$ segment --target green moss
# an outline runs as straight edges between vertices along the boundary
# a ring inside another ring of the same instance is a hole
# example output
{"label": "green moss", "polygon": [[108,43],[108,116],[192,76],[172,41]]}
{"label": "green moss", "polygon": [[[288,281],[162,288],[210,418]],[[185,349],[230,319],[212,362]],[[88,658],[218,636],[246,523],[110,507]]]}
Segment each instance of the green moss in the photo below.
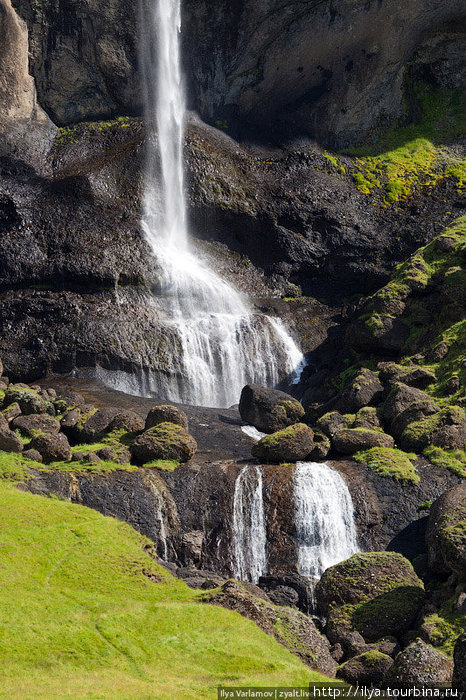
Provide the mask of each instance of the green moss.
{"label": "green moss", "polygon": [[426,417],[422,420],[411,423],[406,427],[402,434],[403,443],[419,453],[428,447],[434,437],[432,435],[435,431],[442,423],[451,424],[459,423],[464,420],[464,409],[458,406],[446,406],[437,413],[431,416]]}
{"label": "green moss", "polygon": [[400,585],[368,601],[356,605],[352,617],[353,626],[360,632],[367,641],[375,641],[388,634],[397,632],[400,628],[407,629],[414,620],[424,598],[424,592],[422,588],[411,585]]}
{"label": "green moss", "polygon": [[17,453],[11,453],[0,451],[0,479],[7,479],[13,481],[20,481],[24,479],[25,473],[25,462],[28,461],[24,459]]}
{"label": "green moss", "polygon": [[351,174],[358,189],[362,192],[375,194],[387,205],[409,198],[419,188],[431,188],[443,178],[455,178],[459,189],[463,186],[465,178],[465,165],[454,150],[449,151],[442,145],[460,136],[464,128],[464,109],[460,92],[434,89],[425,83],[405,86],[416,103],[416,111],[420,116],[419,120],[406,126],[394,125],[381,134],[377,135],[377,148],[372,144],[346,150],[345,153],[356,157],[351,168]]}
{"label": "green moss", "polygon": [[434,446],[429,446],[423,450],[423,455],[431,462],[437,466],[446,468],[461,477],[466,477],[466,454],[465,450],[456,449],[449,449],[449,450]]}
{"label": "green moss", "polygon": [[356,461],[362,463],[382,476],[390,477],[403,483],[419,483],[420,478],[412,462],[416,460],[416,455],[406,453],[398,449],[381,447],[375,447],[368,450],[358,452],[353,456]]}
{"label": "green moss", "polygon": [[296,436],[300,434],[303,430],[307,431],[308,427],[304,424],[300,423],[296,423],[285,428],[270,434],[261,439],[260,444],[268,447],[272,447],[277,445],[284,440],[292,439]]}
{"label": "green moss", "polygon": [[456,608],[456,597],[454,596],[441,605],[439,611],[425,616],[422,625],[422,629],[428,631],[429,640],[432,645],[448,655],[452,657],[454,647],[457,639],[462,632],[466,629],[466,613],[462,612]]}

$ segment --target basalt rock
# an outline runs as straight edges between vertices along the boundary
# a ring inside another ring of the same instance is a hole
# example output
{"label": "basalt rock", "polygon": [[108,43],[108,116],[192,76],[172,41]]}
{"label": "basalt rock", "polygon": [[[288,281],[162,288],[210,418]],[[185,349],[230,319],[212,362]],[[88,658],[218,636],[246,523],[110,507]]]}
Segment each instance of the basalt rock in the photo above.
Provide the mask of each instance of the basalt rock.
{"label": "basalt rock", "polygon": [[47,413],[55,414],[55,410],[52,404],[43,400],[37,391],[24,384],[11,384],[5,392],[4,404],[5,408],[12,404],[16,403],[24,415]]}
{"label": "basalt rock", "polygon": [[429,521],[426,536],[429,566],[436,574],[446,574],[453,571],[460,577],[465,577],[466,566],[466,484],[461,483],[445,492],[430,508]]}
{"label": "basalt rock", "polygon": [[44,433],[60,433],[60,422],[55,418],[46,414],[33,414],[31,415],[20,416],[11,421],[11,428],[14,430],[18,430],[24,435],[31,438],[39,432]]}
{"label": "basalt rock", "polygon": [[161,406],[156,406],[150,409],[145,422],[145,430],[149,429],[163,422],[168,422],[182,426],[188,432],[188,419],[184,411],[172,405],[159,405]]}
{"label": "basalt rock", "polygon": [[398,654],[393,665],[384,677],[384,685],[391,687],[431,686],[436,687],[452,683],[453,662],[450,658],[428,645],[420,639],[416,639],[408,647]]}
{"label": "basalt rock", "polygon": [[298,422],[304,415],[304,409],[300,403],[290,395],[280,391],[256,385],[250,384],[243,388],[240,399],[239,408],[241,418],[263,432],[272,433]]}
{"label": "basalt rock", "polygon": [[23,451],[23,445],[19,437],[11,430],[8,427],[0,425],[0,450],[7,452],[13,452],[18,453]]}
{"label": "basalt rock", "polygon": [[180,462],[187,462],[193,457],[197,450],[197,444],[193,437],[181,426],[170,422],[163,422],[147,430],[138,437],[133,443],[130,448],[133,459],[139,464],[144,464],[153,460],[161,459],[164,460],[174,460]]}
{"label": "basalt rock", "polygon": [[373,430],[366,428],[355,428],[353,429],[346,429],[336,433],[333,438],[333,445],[336,451],[342,454],[353,454],[361,450],[365,450],[374,447],[385,447],[394,448],[394,440],[392,436],[386,434],[380,430]]}
{"label": "basalt rock", "polygon": [[306,459],[312,452],[314,448],[314,433],[309,427],[302,423],[295,424],[266,436],[253,446],[251,452],[254,457],[264,462],[293,462]]}
{"label": "basalt rock", "polygon": [[337,668],[336,676],[354,685],[376,685],[381,682],[386,672],[390,669],[393,664],[393,659],[389,656],[378,651],[368,651],[352,658]]}
{"label": "basalt rock", "polygon": [[452,683],[453,688],[457,689],[465,693],[466,691],[466,633],[463,633],[458,639],[455,645],[454,652],[454,667]]}
{"label": "basalt rock", "polygon": [[53,434],[49,433],[36,436],[29,444],[30,449],[37,450],[42,456],[45,463],[64,460],[69,460],[71,457],[71,449],[66,437],[63,433]]}

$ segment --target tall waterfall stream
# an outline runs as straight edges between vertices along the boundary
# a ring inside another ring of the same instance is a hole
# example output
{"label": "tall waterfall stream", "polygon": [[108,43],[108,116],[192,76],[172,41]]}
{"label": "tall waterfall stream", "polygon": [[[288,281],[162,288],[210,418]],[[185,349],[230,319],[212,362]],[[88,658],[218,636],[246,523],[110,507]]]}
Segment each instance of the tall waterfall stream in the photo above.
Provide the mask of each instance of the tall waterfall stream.
{"label": "tall waterfall stream", "polygon": [[267,572],[267,556],[266,549],[267,543],[266,526],[263,497],[262,473],[259,467],[253,466],[246,466],[240,472],[235,483],[233,510],[233,532],[232,545],[233,567],[235,578],[242,580],[258,583],[260,576]]}
{"label": "tall waterfall stream", "polygon": [[141,376],[104,370],[98,372],[99,378],[108,385],[133,394],[150,395],[177,402],[206,406],[227,407],[237,402],[243,386],[250,381],[271,387],[287,378],[290,382],[297,381],[303,362],[303,355],[287,332],[281,320],[252,312],[246,300],[231,286],[199,259],[189,240],[184,189],[183,148],[185,109],[179,40],[181,25],[180,0],[154,0],[148,15],[143,18],[142,28],[141,57],[146,121],[148,128],[143,219],[142,224],[147,239],[161,270],[161,296],[151,301],[161,310],[161,333],[166,341],[164,353],[169,360],[166,372],[141,372]]}

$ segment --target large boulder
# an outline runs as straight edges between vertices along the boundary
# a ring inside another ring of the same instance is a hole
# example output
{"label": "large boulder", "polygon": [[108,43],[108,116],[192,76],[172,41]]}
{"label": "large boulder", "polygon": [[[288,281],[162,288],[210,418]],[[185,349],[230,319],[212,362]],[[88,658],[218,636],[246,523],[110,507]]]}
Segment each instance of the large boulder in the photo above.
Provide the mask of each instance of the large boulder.
{"label": "large boulder", "polygon": [[399,439],[400,444],[405,450],[421,452],[429,445],[433,445],[448,449],[463,449],[466,438],[466,412],[462,407],[454,405],[445,407],[429,417],[409,423],[402,433]]}
{"label": "large boulder", "polygon": [[375,447],[385,447],[394,448],[394,440],[392,436],[386,434],[380,430],[374,430],[366,428],[343,429],[333,437],[333,445],[335,450],[342,454],[353,454],[359,451],[369,449]]}
{"label": "large boulder", "polygon": [[79,438],[84,442],[92,443],[97,440],[110,430],[110,426],[116,417],[120,412],[117,408],[100,408],[91,414],[87,419],[83,421],[82,425],[79,430]]}
{"label": "large boulder", "polygon": [[188,419],[186,413],[180,409],[172,405],[161,405],[151,408],[147,416],[145,423],[145,429],[147,430],[161,423],[168,422],[182,426],[187,432],[188,428]]}
{"label": "large boulder", "polygon": [[453,660],[427,644],[418,638],[397,655],[394,663],[385,676],[384,685],[392,687],[435,686],[447,685],[452,682],[453,666]]}
{"label": "large boulder", "polygon": [[331,438],[340,431],[351,427],[352,423],[351,419],[347,416],[343,415],[337,411],[330,411],[321,416],[317,421],[316,426],[326,435]]}
{"label": "large boulder", "polygon": [[384,387],[379,380],[378,373],[372,371],[366,368],[362,368],[358,373],[343,390],[338,397],[336,401],[336,408],[343,414],[347,413],[349,414],[357,412],[360,409],[371,404],[376,404],[380,402],[383,396]]}
{"label": "large boulder", "polygon": [[417,421],[422,420],[427,416],[437,413],[439,408],[429,395],[420,390],[402,383],[398,381],[394,386],[386,400],[383,407],[383,417],[389,429],[396,437],[400,436],[405,428],[411,423]]}
{"label": "large boulder", "polygon": [[222,587],[220,591],[216,592],[209,598],[205,598],[206,602],[218,605],[237,612],[252,620],[267,633],[273,635],[282,644],[298,656],[311,667],[329,676],[335,676],[336,664],[330,653],[330,646],[327,639],[318,631],[312,619],[308,616],[293,608],[276,606],[266,600],[262,591],[251,584],[244,584],[234,581],[227,581]]}
{"label": "large boulder", "polygon": [[24,416],[22,415],[12,420],[11,425],[12,429],[21,431],[19,432],[28,437],[33,437],[39,433],[58,433],[60,430],[60,422],[55,418],[47,414],[32,414]]}
{"label": "large boulder", "polygon": [[0,425],[0,451],[10,452],[14,452],[18,453],[23,451],[23,445],[20,439],[7,425],[5,426],[2,421]]}
{"label": "large boulder", "polygon": [[266,436],[254,445],[251,451],[254,457],[264,462],[293,462],[306,459],[310,455],[314,448],[314,434],[311,428],[302,423],[295,424]]}
{"label": "large boulder", "polygon": [[393,659],[389,656],[376,650],[371,650],[353,657],[338,667],[336,674],[337,677],[342,679],[353,685],[376,685],[380,683],[386,672],[390,669],[393,664]]}
{"label": "large boulder", "polygon": [[39,435],[32,440],[29,445],[29,448],[33,450],[37,450],[42,456],[44,463],[48,463],[56,461],[68,461],[71,457],[71,449],[66,437],[63,433],[53,434],[49,433]]}
{"label": "large boulder", "polygon": [[10,384],[5,393],[4,404],[5,408],[12,404],[17,403],[23,415],[38,414],[47,412],[54,414],[55,410],[52,404],[44,400],[37,391],[24,384]]}
{"label": "large boulder", "polygon": [[389,635],[397,636],[408,629],[418,614],[424,599],[424,587],[422,581],[416,575],[410,562],[397,552],[368,552],[354,555],[350,558],[326,570],[316,588],[317,602],[322,613],[328,617],[330,627],[334,632],[334,637],[338,635],[338,627],[347,631],[353,629],[360,632],[366,641],[374,641]]}
{"label": "large boulder", "polygon": [[108,426],[108,432],[119,431],[124,430],[128,432],[140,432],[144,430],[145,425],[143,420],[139,415],[132,411],[127,410],[117,413]]}
{"label": "large boulder", "polygon": [[447,491],[435,501],[430,510],[429,519],[426,534],[429,567],[437,574],[447,574],[453,570],[460,577],[466,577],[466,483],[460,483]]}
{"label": "large boulder", "polygon": [[139,464],[144,464],[159,459],[186,462],[193,457],[197,450],[197,444],[195,440],[182,426],[169,422],[165,422],[157,425],[138,436],[131,446],[130,451],[135,462]]}
{"label": "large boulder", "polygon": [[271,433],[296,423],[303,418],[305,411],[300,402],[283,392],[253,384],[249,384],[244,387],[241,394],[239,406],[239,411],[242,419],[262,432]]}
{"label": "large boulder", "polygon": [[454,667],[452,683],[453,688],[457,689],[463,692],[463,694],[466,693],[466,631],[458,639],[455,645],[454,652]]}

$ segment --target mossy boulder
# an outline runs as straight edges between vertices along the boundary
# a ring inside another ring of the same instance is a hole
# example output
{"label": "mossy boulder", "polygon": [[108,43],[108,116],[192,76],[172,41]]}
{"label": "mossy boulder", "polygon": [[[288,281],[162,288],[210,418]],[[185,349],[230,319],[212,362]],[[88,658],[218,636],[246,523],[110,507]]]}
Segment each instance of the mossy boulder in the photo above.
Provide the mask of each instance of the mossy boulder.
{"label": "mossy boulder", "polygon": [[397,381],[386,400],[383,407],[383,414],[384,420],[390,431],[395,437],[399,437],[407,426],[412,422],[422,420],[426,417],[438,412],[439,408],[429,395],[419,389],[414,388]]}
{"label": "mossy boulder", "polygon": [[251,452],[254,457],[265,462],[293,462],[306,459],[310,455],[314,448],[314,434],[311,428],[301,422],[295,424],[266,436],[254,445]]}
{"label": "mossy boulder", "polygon": [[44,463],[48,463],[56,461],[68,461],[71,457],[71,449],[68,441],[66,437],[63,433],[53,434],[50,433],[46,434],[41,434],[33,438],[28,447],[33,450],[37,450],[42,456]]}
{"label": "mossy boulder", "polygon": [[429,567],[437,574],[446,574],[453,571],[461,578],[466,577],[466,483],[461,483],[447,491],[435,501],[430,510],[429,519],[426,535]]}
{"label": "mossy boulder", "polygon": [[15,418],[21,415],[21,409],[18,403],[15,402],[2,409],[1,415],[9,422]]}
{"label": "mossy boulder", "polygon": [[79,437],[80,441],[91,443],[96,441],[106,433],[110,431],[110,427],[115,418],[120,412],[117,408],[101,408],[90,414],[88,418],[82,422],[78,429]]}
{"label": "mossy boulder", "polygon": [[393,666],[393,659],[389,656],[378,651],[372,650],[353,657],[338,667],[336,674],[337,677],[353,685],[363,684],[368,685],[379,684],[387,671]]}
{"label": "mossy boulder", "polygon": [[13,384],[8,387],[5,393],[3,406],[6,407],[17,402],[22,414],[27,415],[33,414],[48,413],[54,414],[55,410],[51,402],[45,400],[40,396],[38,391],[33,389],[26,385],[22,384]]}
{"label": "mossy boulder", "polygon": [[46,414],[32,414],[27,416],[22,415],[14,419],[11,423],[11,428],[14,430],[19,430],[21,434],[27,437],[33,437],[40,433],[56,433],[60,432],[60,423],[56,418]]}
{"label": "mossy boulder", "polygon": [[302,419],[305,413],[304,409],[300,402],[284,392],[264,387],[254,384],[249,384],[244,387],[241,393],[239,411],[242,419],[255,427],[261,432],[272,433],[296,423]]}
{"label": "mossy boulder", "polygon": [[360,409],[371,404],[377,405],[382,400],[384,388],[379,379],[378,373],[363,367],[340,393],[336,400],[335,408],[340,412],[344,414],[351,414],[356,412]]}
{"label": "mossy boulder", "polygon": [[380,422],[377,409],[374,407],[367,406],[360,409],[357,413],[354,419],[353,424],[349,427],[360,428],[374,429],[380,427]]}
{"label": "mossy boulder", "polygon": [[188,418],[185,412],[175,406],[167,404],[168,405],[162,405],[151,408],[146,418],[145,425],[145,429],[147,430],[163,422],[170,422],[181,426],[188,432]]}
{"label": "mossy boulder", "polygon": [[153,427],[138,436],[131,446],[130,450],[133,460],[139,464],[144,464],[158,459],[169,460],[174,460],[178,462],[186,462],[193,457],[197,450],[197,444],[195,440],[182,426],[169,422],[164,422]]}
{"label": "mossy boulder", "polygon": [[331,443],[329,437],[322,432],[317,430],[313,430],[314,434],[313,438],[314,442],[314,447],[312,451],[309,455],[309,460],[315,461],[324,460],[327,456],[330,451],[331,447]]}
{"label": "mossy boulder", "polygon": [[466,436],[466,412],[461,406],[447,406],[429,417],[410,423],[403,431],[399,439],[401,446],[405,449],[419,453],[429,446],[433,445],[448,449],[464,448]]}
{"label": "mossy boulder", "polygon": [[324,434],[331,438],[337,433],[346,428],[350,428],[352,424],[352,420],[350,420],[348,416],[343,415],[337,411],[331,411],[326,413],[317,420],[316,425]]}
{"label": "mossy boulder", "polygon": [[406,385],[420,389],[425,389],[436,381],[436,375],[432,369],[415,365],[410,365],[406,366],[397,364],[394,362],[380,362],[377,366],[381,380],[385,383],[393,384],[397,382],[400,382]]}
{"label": "mossy boulder", "polygon": [[337,433],[333,438],[333,446],[336,451],[342,454],[353,454],[362,450],[367,450],[374,447],[385,447],[392,448],[394,445],[394,439],[380,430],[376,430],[365,428],[353,428],[349,429],[345,429]]}
{"label": "mossy boulder", "polygon": [[82,395],[77,392],[70,390],[64,392],[60,392],[53,400],[54,405],[56,409],[57,413],[64,414],[69,410],[75,408],[84,406],[86,403],[85,399]]}
{"label": "mossy boulder", "polygon": [[389,687],[402,687],[425,686],[436,687],[451,684],[453,672],[453,660],[418,638],[398,654],[393,665],[385,675],[384,684]]}
{"label": "mossy boulder", "polygon": [[424,585],[415,573],[411,563],[398,553],[392,552],[369,552],[354,555],[347,560],[327,569],[316,587],[316,595],[319,607],[322,613],[328,616],[330,624],[337,631],[339,625],[343,631],[351,629],[359,631],[366,641],[374,641],[389,635],[397,636],[402,632],[408,629],[416,617],[424,599]]}
{"label": "mossy boulder", "polygon": [[135,412],[127,410],[128,411],[119,411],[111,421],[107,428],[107,432],[111,433],[115,431],[119,431],[123,430],[127,432],[140,432],[144,430],[145,425],[143,419]]}

